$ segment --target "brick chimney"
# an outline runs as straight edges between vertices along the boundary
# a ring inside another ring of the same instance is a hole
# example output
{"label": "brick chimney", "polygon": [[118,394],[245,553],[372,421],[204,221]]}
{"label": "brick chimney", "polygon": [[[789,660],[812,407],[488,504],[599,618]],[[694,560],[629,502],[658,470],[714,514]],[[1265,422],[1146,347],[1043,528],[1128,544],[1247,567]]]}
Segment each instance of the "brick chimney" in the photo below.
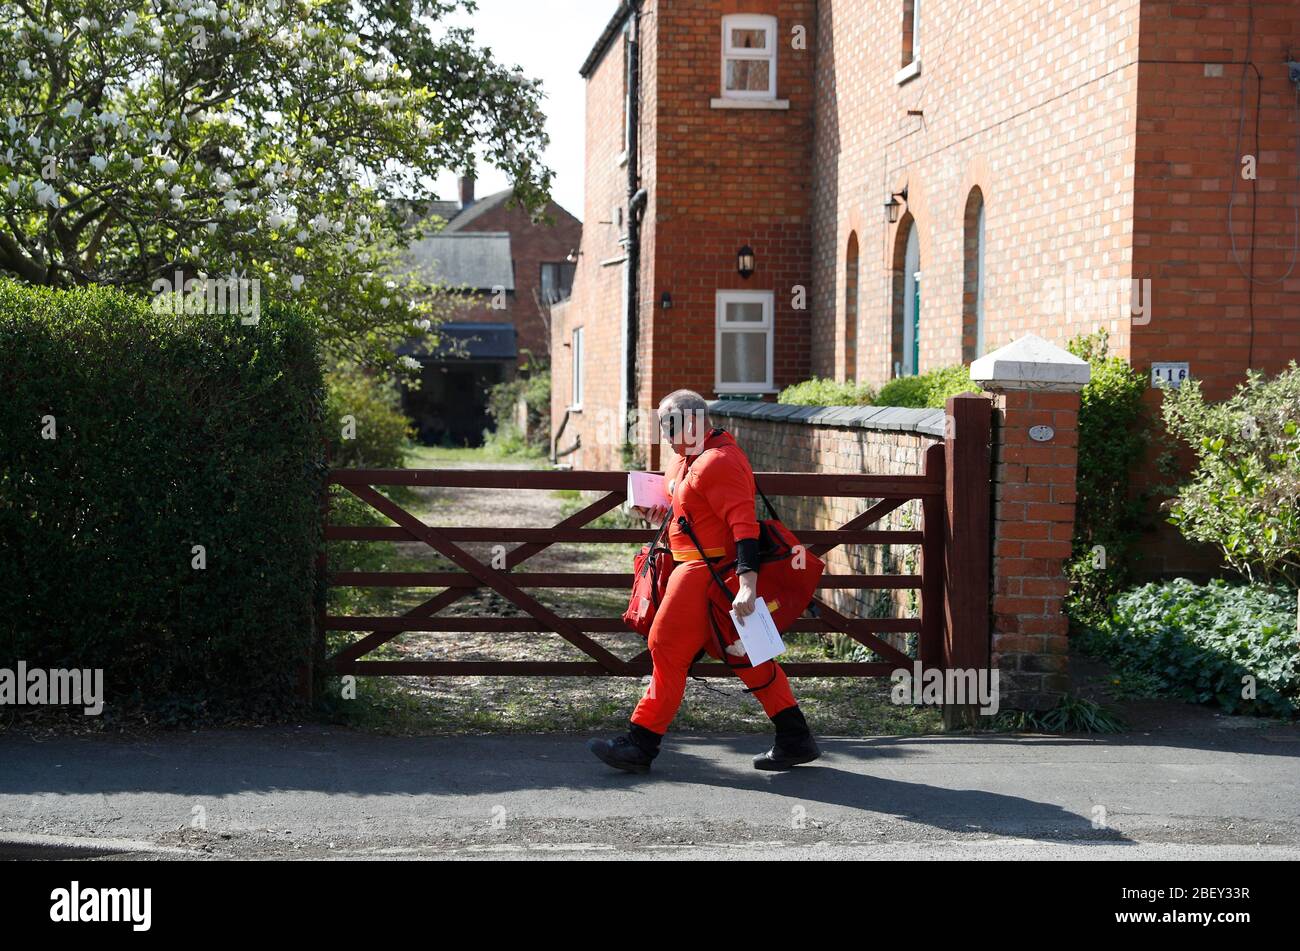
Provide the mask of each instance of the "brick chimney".
{"label": "brick chimney", "polygon": [[459,180],[460,206],[463,211],[475,202],[475,179],[471,176],[461,176]]}

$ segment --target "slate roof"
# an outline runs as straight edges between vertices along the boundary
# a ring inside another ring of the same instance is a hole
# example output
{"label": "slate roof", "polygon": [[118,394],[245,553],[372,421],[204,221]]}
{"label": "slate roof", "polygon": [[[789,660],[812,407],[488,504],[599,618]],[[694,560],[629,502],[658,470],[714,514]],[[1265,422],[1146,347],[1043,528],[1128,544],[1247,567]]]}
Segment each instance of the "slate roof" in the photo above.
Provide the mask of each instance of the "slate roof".
{"label": "slate roof", "polygon": [[510,234],[505,232],[444,232],[412,243],[406,256],[414,273],[428,284],[441,283],[456,287],[466,287],[473,290],[491,290],[500,286],[511,292],[515,289]]}

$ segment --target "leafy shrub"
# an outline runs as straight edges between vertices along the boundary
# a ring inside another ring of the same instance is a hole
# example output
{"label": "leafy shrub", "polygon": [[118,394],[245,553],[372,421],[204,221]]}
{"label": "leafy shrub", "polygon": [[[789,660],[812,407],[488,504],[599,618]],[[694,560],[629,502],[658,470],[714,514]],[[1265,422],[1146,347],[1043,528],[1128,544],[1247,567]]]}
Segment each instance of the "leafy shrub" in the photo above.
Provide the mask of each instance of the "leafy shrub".
{"label": "leafy shrub", "polygon": [[971,380],[969,367],[961,364],[948,367],[938,368],[916,376],[896,377],[884,385],[875,401],[875,405],[918,408],[944,408],[948,398],[966,392],[981,392],[980,387]]}
{"label": "leafy shrub", "polygon": [[[410,420],[402,413],[396,386],[390,381],[371,376],[351,367],[342,367],[327,374],[326,427],[331,465],[338,467],[379,468],[398,468],[403,466],[406,448],[412,436]],[[344,417],[352,416],[350,432],[354,426],[355,438],[344,438]]]}
{"label": "leafy shrub", "polygon": [[[1072,556],[1065,570],[1071,584],[1068,607],[1073,620],[1105,610],[1107,600],[1130,584],[1137,559],[1135,548],[1145,524],[1146,495],[1131,493],[1130,474],[1143,456],[1149,438],[1141,399],[1147,385],[1144,376],[1118,357],[1108,357],[1105,330],[1092,335],[1076,337],[1067,345],[1071,352],[1090,363],[1093,375],[1080,394],[1076,517]],[[1099,545],[1103,558],[1093,555]]]}
{"label": "leafy shrub", "polygon": [[880,389],[875,405],[914,408],[923,408],[928,405],[929,395],[928,381],[923,376],[902,376],[891,379]]}
{"label": "leafy shrub", "polygon": [[1293,360],[1288,370],[1270,379],[1253,369],[1228,401],[1206,404],[1199,383],[1193,379],[1166,391],[1162,411],[1168,433],[1190,444],[1196,456],[1196,467],[1172,506],[1170,520],[1190,539],[1214,544],[1221,550],[1228,565],[1250,578],[1285,579],[1294,587],[1300,580],[1300,369]]}
{"label": "leafy shrub", "polygon": [[[495,431],[485,433],[485,444],[499,454],[534,454],[548,451],[550,447],[549,421],[550,417],[551,381],[549,369],[531,363],[522,368],[518,377],[495,385],[488,390],[488,411],[496,423]],[[520,431],[516,421],[516,408],[520,399],[524,400],[527,408],[528,424],[527,439]]]}
{"label": "leafy shrub", "polygon": [[[121,292],[97,287],[55,292],[0,280],[0,539],[1,667],[102,668],[108,715],[143,710],[155,718],[277,715],[292,707],[297,671],[311,647],[323,473],[323,381],[311,322],[296,310],[264,303],[257,325],[242,325],[239,316],[154,314],[146,303]],[[206,569],[193,568],[194,545],[205,547]],[[53,425],[56,438],[42,438],[45,425]]]}
{"label": "leafy shrub", "polygon": [[778,402],[785,404],[816,406],[842,406],[871,405],[875,399],[875,391],[869,384],[815,377],[809,380],[787,387],[779,393]]}
{"label": "leafy shrub", "polygon": [[[1117,596],[1111,613],[1088,627],[1081,644],[1088,652],[1104,658],[1126,677],[1141,677],[1163,696],[1217,705],[1230,712],[1293,716],[1300,704],[1300,654],[1296,650],[1295,593],[1284,586],[1233,585],[1219,579],[1202,586],[1182,578],[1170,582],[1146,584]],[[1242,697],[1244,677],[1254,677],[1255,698]]]}

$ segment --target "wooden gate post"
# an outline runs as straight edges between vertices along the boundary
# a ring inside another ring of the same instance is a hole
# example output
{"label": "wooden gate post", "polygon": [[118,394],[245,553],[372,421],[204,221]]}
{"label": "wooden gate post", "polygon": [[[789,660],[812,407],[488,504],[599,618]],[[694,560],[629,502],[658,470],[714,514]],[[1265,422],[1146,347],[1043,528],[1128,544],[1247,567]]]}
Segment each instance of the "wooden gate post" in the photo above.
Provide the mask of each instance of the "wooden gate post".
{"label": "wooden gate post", "polygon": [[[986,396],[967,393],[948,399],[946,407],[945,444],[946,464],[944,556],[944,668],[976,672],[990,669],[989,617],[990,561],[990,448],[991,402]],[[975,724],[979,704],[945,704],[943,711],[945,729]]]}

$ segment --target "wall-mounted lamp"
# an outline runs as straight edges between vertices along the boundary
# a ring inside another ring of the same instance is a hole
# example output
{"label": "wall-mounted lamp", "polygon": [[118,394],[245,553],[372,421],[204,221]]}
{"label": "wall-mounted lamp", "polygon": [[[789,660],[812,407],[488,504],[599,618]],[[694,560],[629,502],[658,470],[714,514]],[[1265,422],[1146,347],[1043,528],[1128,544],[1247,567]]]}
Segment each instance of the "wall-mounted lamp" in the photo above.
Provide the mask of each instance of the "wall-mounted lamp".
{"label": "wall-mounted lamp", "polygon": [[747,279],[754,273],[755,267],[755,254],[751,246],[745,245],[737,252],[737,264],[738,272],[742,278]]}
{"label": "wall-mounted lamp", "polygon": [[574,249],[567,254],[565,259],[567,263],[574,264],[578,263],[578,258],[584,252]]}
{"label": "wall-mounted lamp", "polygon": [[664,310],[668,310],[672,308],[672,300],[671,293],[667,291],[663,291],[661,297],[661,308]]}
{"label": "wall-mounted lamp", "polygon": [[[888,222],[891,224],[897,223],[899,215],[899,210],[902,206],[902,204],[907,202],[908,194],[908,190],[906,185],[901,192],[892,194],[889,200],[884,206],[886,213]],[[897,200],[902,198],[902,203]]]}

